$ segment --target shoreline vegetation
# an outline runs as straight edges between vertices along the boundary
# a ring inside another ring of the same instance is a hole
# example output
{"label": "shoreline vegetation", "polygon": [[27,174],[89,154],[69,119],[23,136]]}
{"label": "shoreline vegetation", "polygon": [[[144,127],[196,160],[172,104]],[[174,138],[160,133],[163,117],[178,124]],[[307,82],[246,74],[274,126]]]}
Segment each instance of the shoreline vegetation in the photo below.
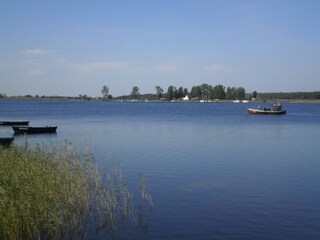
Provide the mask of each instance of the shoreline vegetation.
{"label": "shoreline vegetation", "polygon": [[245,87],[226,87],[220,84],[214,86],[206,83],[197,86],[193,86],[190,91],[186,88],[182,87],[169,86],[166,92],[159,86],[155,86],[155,93],[140,93],[140,90],[138,86],[133,86],[130,94],[115,97],[110,94],[109,86],[104,85],[101,90],[101,96],[92,97],[85,94],[80,94],[77,96],[63,96],[53,95],[49,96],[43,95],[30,95],[30,94],[22,96],[8,96],[4,93],[0,93],[0,99],[19,100],[62,100],[85,101],[118,101],[125,102],[129,101],[148,102],[217,102],[228,102],[239,101],[270,102],[278,101],[285,102],[307,102],[316,103],[320,102],[320,91],[304,92],[266,92],[258,93],[256,90],[250,93],[246,92]]}
{"label": "shoreline vegetation", "polygon": [[[170,101],[165,99],[150,99],[146,98],[142,99],[105,99],[98,97],[95,98],[91,97],[86,98],[72,97],[54,96],[42,98],[29,97],[21,96],[13,97],[0,98],[0,101],[6,100],[10,100],[14,101],[16,100],[39,101],[93,101],[116,102],[145,102],[164,103],[168,102],[187,103],[199,103],[203,102],[214,103],[231,103],[235,100],[219,100],[221,99],[201,101],[200,99],[184,100],[179,99]],[[298,103],[320,103],[320,99],[299,99],[301,98],[293,99],[282,98],[260,99],[258,98],[253,100],[248,100],[251,102],[255,102],[259,103],[264,102],[277,102]]]}
{"label": "shoreline vegetation", "polygon": [[[140,94],[134,98],[130,95],[124,96],[107,98],[101,97],[90,97],[86,95],[72,96],[33,96],[29,95],[21,96],[8,96],[0,94],[0,100],[33,100],[64,101],[106,101],[110,102],[114,101],[121,102],[208,102],[221,103],[232,102],[239,99],[235,97],[231,99],[218,99],[197,97],[195,98],[189,95],[188,99],[178,98],[168,99],[165,94],[160,98],[153,94]],[[281,93],[257,93],[256,98],[252,98],[252,94],[246,94],[244,98],[238,100],[247,100],[251,102],[278,102],[301,103],[320,103],[320,91],[318,92],[303,92]]]}
{"label": "shoreline vegetation", "polygon": [[115,234],[119,227],[127,224],[135,226],[142,221],[147,226],[153,206],[148,184],[142,176],[139,183],[140,191],[140,203],[136,205],[122,173],[120,168],[116,166],[102,175],[98,169],[91,154],[77,152],[73,146],[67,140],[64,145],[48,147],[37,145],[31,149],[26,141],[25,146],[0,147],[0,239],[73,239],[84,238],[89,230],[95,228],[108,234]]}

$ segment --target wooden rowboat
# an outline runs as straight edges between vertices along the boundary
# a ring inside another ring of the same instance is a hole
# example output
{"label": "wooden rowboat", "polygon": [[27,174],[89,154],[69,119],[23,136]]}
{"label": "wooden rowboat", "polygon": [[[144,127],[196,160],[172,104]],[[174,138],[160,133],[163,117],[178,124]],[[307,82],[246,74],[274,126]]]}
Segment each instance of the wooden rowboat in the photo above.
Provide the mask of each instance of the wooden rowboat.
{"label": "wooden rowboat", "polygon": [[12,126],[13,129],[15,134],[20,134],[24,133],[31,134],[48,133],[55,133],[57,129],[57,126],[52,126],[38,127],[20,126]]}
{"label": "wooden rowboat", "polygon": [[10,146],[12,143],[14,139],[13,137],[8,137],[10,138],[0,138],[0,145],[3,146]]}
{"label": "wooden rowboat", "polygon": [[23,125],[28,125],[29,123],[29,121],[0,121],[0,125],[4,126],[8,126]]}

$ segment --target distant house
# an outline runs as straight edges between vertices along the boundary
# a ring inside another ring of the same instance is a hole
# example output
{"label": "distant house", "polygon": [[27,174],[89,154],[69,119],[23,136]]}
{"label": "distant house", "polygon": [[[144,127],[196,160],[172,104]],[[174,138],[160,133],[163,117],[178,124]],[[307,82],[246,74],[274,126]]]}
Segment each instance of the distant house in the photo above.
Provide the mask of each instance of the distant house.
{"label": "distant house", "polygon": [[186,96],[182,98],[184,101],[189,101],[189,98],[187,94]]}

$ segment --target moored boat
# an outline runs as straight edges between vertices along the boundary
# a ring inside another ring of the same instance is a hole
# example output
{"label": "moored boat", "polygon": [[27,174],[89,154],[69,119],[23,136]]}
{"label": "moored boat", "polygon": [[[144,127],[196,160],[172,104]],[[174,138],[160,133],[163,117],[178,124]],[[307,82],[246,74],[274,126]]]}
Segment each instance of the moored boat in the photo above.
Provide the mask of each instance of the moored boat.
{"label": "moored boat", "polygon": [[286,110],[284,110],[282,109],[282,105],[279,103],[272,105],[272,108],[260,108],[262,107],[254,108],[248,108],[248,113],[251,114],[272,114],[277,115],[286,114]]}
{"label": "moored boat", "polygon": [[4,126],[8,126],[23,125],[28,125],[29,123],[29,121],[0,121],[0,125]]}
{"label": "moored boat", "polygon": [[14,139],[13,137],[10,137],[6,138],[0,138],[0,145],[3,146],[10,146],[12,143]]}
{"label": "moored boat", "polygon": [[52,126],[38,127],[20,126],[12,126],[13,129],[15,134],[19,134],[24,133],[30,134],[47,133],[55,133],[57,129],[57,126]]}

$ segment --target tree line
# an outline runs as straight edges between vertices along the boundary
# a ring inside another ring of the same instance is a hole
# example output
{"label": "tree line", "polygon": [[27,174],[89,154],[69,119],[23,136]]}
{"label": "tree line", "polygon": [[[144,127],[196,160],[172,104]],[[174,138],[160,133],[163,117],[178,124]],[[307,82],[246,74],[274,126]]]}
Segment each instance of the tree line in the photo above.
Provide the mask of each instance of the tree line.
{"label": "tree line", "polygon": [[259,99],[267,100],[274,99],[286,99],[290,100],[294,99],[309,100],[316,100],[320,99],[320,91],[315,91],[313,92],[288,92],[270,93],[259,93],[258,96]]}
{"label": "tree line", "polygon": [[291,100],[297,99],[306,100],[320,100],[320,91],[306,92],[283,92],[257,93],[257,91],[253,91],[252,93],[247,93],[243,87],[225,87],[221,84],[214,86],[206,84],[202,84],[197,86],[193,86],[189,92],[187,88],[171,86],[169,86],[166,91],[159,86],[155,86],[155,93],[141,94],[138,86],[134,86],[130,94],[114,97],[110,94],[109,87],[105,85],[103,86],[101,91],[102,97],[92,97],[85,94],[79,94],[77,97],[73,96],[60,96],[56,95],[52,96],[38,95],[8,96],[4,93],[0,93],[0,99],[16,99],[14,98],[23,99],[61,99],[70,100],[74,99],[83,100],[91,100],[95,99],[110,100],[118,99],[127,100],[168,100],[168,101],[181,99],[187,96],[191,100],[237,100],[251,99],[262,100],[276,100],[274,99]]}
{"label": "tree line", "polygon": [[[200,85],[193,86],[190,91],[186,88],[182,86],[178,87],[172,85],[168,87],[166,91],[160,86],[155,86],[155,93],[141,94],[138,86],[133,86],[130,94],[117,97],[117,99],[130,100],[169,100],[167,101],[176,100],[181,100],[187,96],[191,100],[202,100],[206,101],[213,100],[246,100],[244,99],[253,100],[273,100],[277,99],[290,100],[296,99],[307,100],[320,100],[320,91],[308,92],[285,92],[263,93],[258,93],[256,90],[251,93],[247,93],[244,87],[226,87],[220,84],[214,86],[204,83]],[[112,95],[109,94],[109,88],[105,85],[102,90],[103,99],[113,99]]]}
{"label": "tree line", "polygon": [[[197,86],[193,86],[190,91],[182,86],[178,87],[172,85],[168,87],[166,92],[159,86],[155,86],[155,93],[147,94],[140,94],[140,90],[138,86],[134,86],[130,94],[117,97],[117,99],[123,99],[140,100],[144,99],[155,100],[169,100],[167,101],[183,99],[188,95],[188,99],[199,100],[206,100],[204,101],[213,100],[242,100],[246,98],[246,92],[244,87],[226,87],[220,84],[215,86],[204,83]],[[101,91],[103,99],[113,99],[112,95],[109,92],[109,86],[104,85]]]}

